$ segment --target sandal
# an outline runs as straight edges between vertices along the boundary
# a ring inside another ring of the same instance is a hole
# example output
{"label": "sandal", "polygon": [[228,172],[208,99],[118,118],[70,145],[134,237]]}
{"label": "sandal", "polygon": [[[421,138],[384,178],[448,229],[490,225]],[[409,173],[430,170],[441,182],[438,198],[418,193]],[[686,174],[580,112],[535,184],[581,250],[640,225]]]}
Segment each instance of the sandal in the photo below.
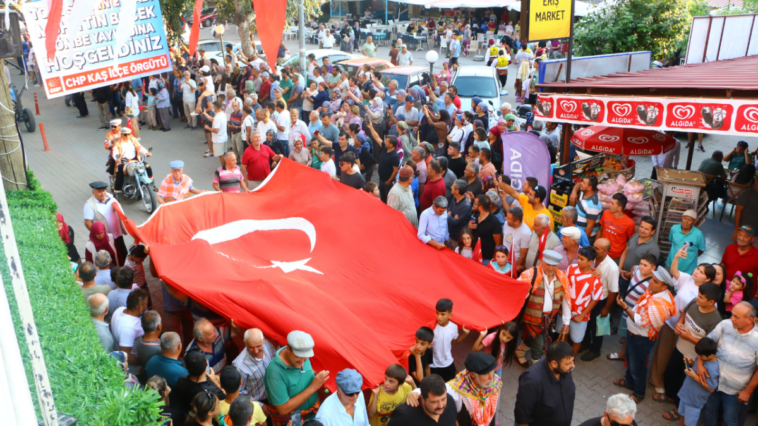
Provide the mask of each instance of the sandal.
{"label": "sandal", "polygon": [[613,361],[625,361],[625,358],[621,358],[619,353],[615,353],[615,352],[607,355],[607,359]]}
{"label": "sandal", "polygon": [[206,152],[203,156],[204,158],[213,157],[213,154]]}
{"label": "sandal", "polygon": [[640,398],[633,394],[629,396],[633,399],[636,404],[639,404],[645,398]]}
{"label": "sandal", "polygon": [[653,397],[653,400],[659,402],[667,403],[671,403],[676,402],[672,399],[666,397],[664,393],[655,393]]}
{"label": "sandal", "polygon": [[613,382],[614,385],[617,386],[627,389],[633,389],[626,383],[625,379],[618,379]]}
{"label": "sandal", "polygon": [[662,415],[663,418],[669,421],[677,421],[682,418],[681,414],[678,413],[677,409],[674,409],[668,412],[667,412]]}

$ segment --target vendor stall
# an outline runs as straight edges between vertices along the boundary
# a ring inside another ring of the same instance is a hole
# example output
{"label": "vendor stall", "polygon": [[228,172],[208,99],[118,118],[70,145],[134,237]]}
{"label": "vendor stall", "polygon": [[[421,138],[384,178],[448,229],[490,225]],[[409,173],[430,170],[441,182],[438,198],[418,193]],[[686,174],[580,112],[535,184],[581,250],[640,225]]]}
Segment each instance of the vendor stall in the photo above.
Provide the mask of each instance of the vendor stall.
{"label": "vendor stall", "polygon": [[662,256],[666,257],[672,248],[668,238],[671,227],[682,222],[682,214],[690,208],[697,212],[697,220],[695,226],[699,226],[704,222],[707,211],[708,197],[705,190],[706,180],[703,172],[656,168],[660,185],[653,193],[649,200],[649,214],[658,220],[657,230],[655,234]]}

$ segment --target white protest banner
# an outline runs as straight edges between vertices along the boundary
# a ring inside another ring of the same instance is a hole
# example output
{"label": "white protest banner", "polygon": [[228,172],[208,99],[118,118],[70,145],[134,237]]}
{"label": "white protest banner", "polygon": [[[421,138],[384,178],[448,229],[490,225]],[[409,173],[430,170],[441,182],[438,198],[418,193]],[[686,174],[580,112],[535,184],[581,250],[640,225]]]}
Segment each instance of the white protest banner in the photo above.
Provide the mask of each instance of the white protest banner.
{"label": "white protest banner", "polygon": [[[121,23],[120,15],[122,6],[134,10],[134,6],[118,0],[102,0],[94,11],[83,19],[80,27],[71,34],[69,25],[74,0],[64,0],[63,15],[60,25],[60,35],[56,42],[56,51],[53,60],[48,61],[45,46],[45,31],[48,15],[48,1],[25,2],[23,9],[26,23],[40,68],[48,98],[53,98],[154,74],[171,71],[168,42],[166,38],[159,0],[125,0],[136,3],[136,10],[131,20]],[[126,28],[131,28],[121,45],[117,45],[117,40]]]}

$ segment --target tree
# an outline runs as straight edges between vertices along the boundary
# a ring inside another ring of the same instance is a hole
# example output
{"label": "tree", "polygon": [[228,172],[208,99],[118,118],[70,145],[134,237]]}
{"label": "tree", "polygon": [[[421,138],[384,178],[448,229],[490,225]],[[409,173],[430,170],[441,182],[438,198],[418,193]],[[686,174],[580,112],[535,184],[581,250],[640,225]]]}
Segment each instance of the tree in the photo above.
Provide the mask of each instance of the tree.
{"label": "tree", "polygon": [[624,0],[614,4],[604,3],[595,11],[591,13],[578,22],[575,27],[575,55],[585,56],[647,50],[652,51],[653,58],[666,58],[671,57],[686,37],[690,26],[691,20],[686,3],[678,0]]}
{"label": "tree", "polygon": [[[252,0],[216,0],[215,5],[219,14],[218,21],[222,22],[228,20],[237,26],[243,52],[248,56],[253,53],[252,36],[256,32],[255,17]],[[190,16],[193,12],[195,4],[194,0],[161,0],[162,11],[169,38],[173,40],[181,39],[181,16]],[[293,25],[298,16],[299,0],[287,0],[287,13],[285,23],[285,29]],[[304,12],[306,19],[311,16],[320,16],[319,0],[304,0],[305,11]]]}

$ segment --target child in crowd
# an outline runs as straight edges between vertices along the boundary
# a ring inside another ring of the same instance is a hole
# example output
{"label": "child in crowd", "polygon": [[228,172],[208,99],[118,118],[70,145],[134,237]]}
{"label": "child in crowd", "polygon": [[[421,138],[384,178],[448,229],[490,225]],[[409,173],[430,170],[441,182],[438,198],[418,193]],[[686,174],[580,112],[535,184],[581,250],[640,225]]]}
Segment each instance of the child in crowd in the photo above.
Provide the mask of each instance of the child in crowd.
{"label": "child in crowd", "polygon": [[[709,377],[706,378],[706,382],[702,382],[696,372],[697,366],[692,359],[685,357],[685,362],[689,367],[684,371],[687,376],[678,394],[680,400],[678,411],[683,417],[680,420],[680,426],[696,426],[702,409],[706,403],[711,393],[717,389],[720,375],[719,366],[716,356],[717,348],[717,342],[705,336],[695,346],[695,351],[699,358],[703,359],[703,366],[707,371]],[[693,368],[689,368],[690,364]]]}
{"label": "child in crowd", "polygon": [[458,247],[454,248],[456,253],[460,254],[468,259],[472,259],[473,253],[473,239],[471,231],[467,228],[464,228],[460,233],[458,241]]}
{"label": "child in crowd", "polygon": [[156,101],[157,95],[157,88],[150,88],[147,103],[149,130],[158,130],[157,117],[157,111],[156,107],[157,105]]}
{"label": "child in crowd", "polygon": [[596,257],[596,251],[594,247],[583,247],[578,250],[577,265],[570,265],[567,272],[567,276],[569,283],[569,294],[571,298],[571,320],[569,326],[569,336],[574,353],[578,353],[585,335],[591,311],[602,297],[603,287],[600,278],[592,275],[593,271],[592,265]]}
{"label": "child in crowd", "polygon": [[744,291],[752,285],[752,273],[744,274],[740,271],[737,271],[731,281],[724,298],[725,307],[728,317],[731,317],[731,314],[733,307],[744,299]]}
{"label": "child in crowd", "polygon": [[143,263],[147,257],[148,250],[146,246],[140,244],[138,245],[134,245],[129,249],[127,258],[123,267],[131,268],[134,274],[133,282],[148,294],[148,309],[152,309],[152,303],[149,290],[147,286]]}
{"label": "child in crowd", "polygon": [[410,349],[410,353],[408,361],[410,374],[416,383],[420,383],[423,378],[430,374],[430,365],[433,361],[433,356],[432,351],[427,350],[433,346],[434,332],[431,328],[425,326],[418,329],[415,336],[415,344]]}
{"label": "child in crowd", "polygon": [[502,377],[502,370],[503,366],[510,366],[513,361],[517,344],[518,329],[516,323],[512,321],[506,323],[498,328],[495,332],[488,334],[488,330],[482,331],[473,346],[473,351],[481,351],[487,349],[497,361],[498,365],[496,368],[495,373],[498,377]]}
{"label": "child in crowd", "polygon": [[370,181],[365,184],[365,185],[363,190],[370,195],[375,196],[373,197],[379,198],[380,196],[379,188],[377,184],[374,182]]}
{"label": "child in crowd", "polygon": [[[240,374],[236,367],[228,365],[222,369],[219,377],[220,385],[226,394],[226,398],[220,402],[219,412],[217,418],[219,426],[227,426],[229,423],[225,421],[231,404],[239,395],[239,391],[242,384],[242,379]],[[253,401],[253,425],[264,424],[266,423],[267,418],[258,402]]]}
{"label": "child in crowd", "polygon": [[334,162],[332,159],[333,149],[327,146],[322,148],[319,156],[322,163],[321,164],[320,170],[328,174],[333,178],[336,178],[336,167]]}
{"label": "child in crowd", "polygon": [[452,343],[458,343],[463,340],[467,336],[469,332],[466,328],[462,328],[463,333],[459,334],[457,325],[451,321],[453,304],[452,300],[446,299],[440,299],[436,305],[436,320],[437,324],[434,330],[433,349],[433,362],[430,366],[431,373],[441,376],[446,383],[455,378],[457,372],[452,354]]}
{"label": "child in crowd", "polygon": [[390,416],[397,406],[406,402],[406,398],[410,394],[414,387],[407,381],[414,382],[400,364],[393,364],[386,369],[384,383],[372,390],[372,395],[367,410],[370,426],[386,426],[390,419]]}
{"label": "child in crowd", "polygon": [[319,140],[315,137],[311,140],[310,151],[312,159],[311,167],[318,170],[321,170],[321,151],[319,147]]}
{"label": "child in crowd", "polygon": [[488,263],[488,267],[501,274],[508,274],[511,270],[511,266],[508,262],[508,248],[505,246],[495,246],[494,259],[496,261]]}

